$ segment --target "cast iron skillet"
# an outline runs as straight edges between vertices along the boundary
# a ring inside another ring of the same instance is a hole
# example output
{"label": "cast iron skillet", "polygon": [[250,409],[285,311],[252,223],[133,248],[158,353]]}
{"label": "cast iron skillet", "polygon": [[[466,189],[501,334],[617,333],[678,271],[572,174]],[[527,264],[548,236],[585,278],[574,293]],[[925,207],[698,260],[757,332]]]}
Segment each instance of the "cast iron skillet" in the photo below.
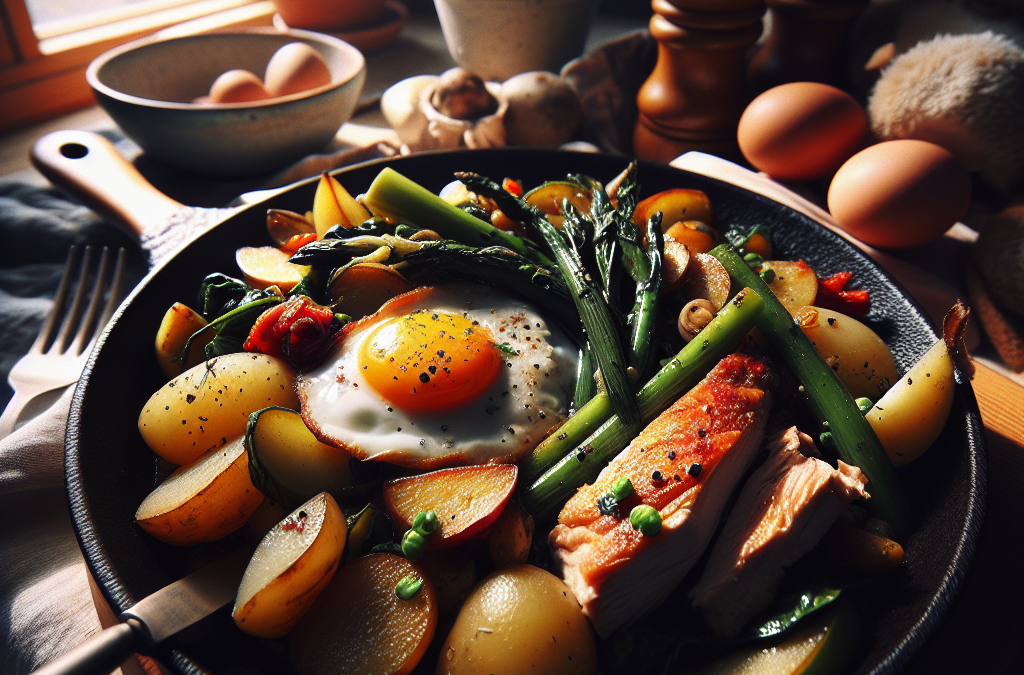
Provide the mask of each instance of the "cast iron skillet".
{"label": "cast iron skillet", "polygon": [[[144,402],[164,383],[153,355],[153,338],[163,313],[175,300],[191,305],[202,278],[215,270],[239,277],[233,254],[239,246],[270,244],[264,225],[267,207],[304,212],[311,208],[316,183],[312,179],[240,212],[197,239],[150,274],[131,295],[104,334],[77,387],[68,424],[66,459],[67,485],[74,526],[89,566],[107,600],[119,612],[179,577],[196,551],[167,546],[144,534],[133,522],[134,511],[154,485],[156,461],[137,433],[137,418]],[[981,527],[984,502],[984,452],[979,412],[970,387],[960,387],[948,423],[935,448],[900,472],[915,508],[918,527],[905,543],[906,559],[902,568],[859,603],[865,627],[850,672],[879,674],[899,672],[908,664],[948,608],[965,576]],[[642,164],[639,175],[645,196],[670,187],[694,187],[710,195],[719,227],[770,225],[781,257],[801,257],[824,276],[846,269],[871,293],[874,305],[868,322],[890,346],[901,369],[906,369],[936,338],[924,314],[888,276],[854,247],[809,219],[777,203],[728,184],[661,165]],[[627,164],[622,157],[559,152],[509,149],[428,154],[366,164],[344,170],[337,175],[352,194],[362,192],[385,164],[437,192],[457,171],[476,171],[499,180],[506,176],[522,179],[527,186],[581,172],[607,182]],[[156,653],[157,658],[179,673],[290,673],[284,643],[251,638],[234,629],[228,610],[222,610],[170,641]],[[433,673],[435,663],[421,663],[420,670]]]}

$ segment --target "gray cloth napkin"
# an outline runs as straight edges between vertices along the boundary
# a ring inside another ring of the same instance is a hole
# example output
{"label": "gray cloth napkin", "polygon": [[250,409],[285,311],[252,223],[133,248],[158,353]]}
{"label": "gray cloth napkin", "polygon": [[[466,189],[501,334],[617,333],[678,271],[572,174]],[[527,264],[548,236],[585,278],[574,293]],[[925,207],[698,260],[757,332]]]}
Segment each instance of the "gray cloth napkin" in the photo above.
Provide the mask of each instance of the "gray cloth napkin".
{"label": "gray cloth napkin", "polygon": [[65,429],[73,388],[68,388],[52,407],[0,441],[0,520],[4,525],[0,531],[0,671],[7,675],[29,673],[80,643],[100,629],[100,623],[91,594],[86,567],[71,525],[66,496],[64,474],[64,445]]}

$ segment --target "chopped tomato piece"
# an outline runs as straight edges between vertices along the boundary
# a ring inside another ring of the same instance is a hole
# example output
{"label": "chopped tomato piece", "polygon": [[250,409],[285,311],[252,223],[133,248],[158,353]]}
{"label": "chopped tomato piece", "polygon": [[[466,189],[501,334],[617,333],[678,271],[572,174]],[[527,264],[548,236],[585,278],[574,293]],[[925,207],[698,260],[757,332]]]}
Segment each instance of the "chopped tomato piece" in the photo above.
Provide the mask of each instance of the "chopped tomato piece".
{"label": "chopped tomato piece", "polygon": [[845,290],[845,287],[852,277],[852,272],[839,272],[825,279],[820,279],[814,305],[820,307],[833,310],[852,317],[860,317],[866,315],[870,309],[870,298],[867,290]]}
{"label": "chopped tomato piece", "polygon": [[333,312],[330,308],[319,305],[306,296],[298,295],[265,311],[256,321],[243,346],[246,351],[263,353],[284,358],[298,369],[315,364],[329,348],[339,327],[335,321]]}

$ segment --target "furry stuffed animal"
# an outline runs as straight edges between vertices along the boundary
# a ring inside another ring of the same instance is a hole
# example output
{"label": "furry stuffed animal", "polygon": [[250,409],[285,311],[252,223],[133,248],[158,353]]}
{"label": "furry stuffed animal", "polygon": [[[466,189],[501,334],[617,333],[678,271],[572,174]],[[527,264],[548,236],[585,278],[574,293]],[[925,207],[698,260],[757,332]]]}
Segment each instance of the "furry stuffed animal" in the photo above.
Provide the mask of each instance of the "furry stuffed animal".
{"label": "furry stuffed animal", "polygon": [[[1024,178],[1024,79],[1024,30],[1010,12],[986,5],[988,12],[980,15],[976,5],[947,1],[877,3],[875,21],[881,13],[889,27],[889,33],[862,27],[854,35],[873,36],[876,41],[887,37],[891,40],[880,46],[862,42],[853,50],[861,59],[870,48],[875,47],[862,67],[865,71],[880,70],[867,104],[871,129],[878,139],[914,138],[933,142],[951,151],[973,173],[1005,195],[1019,186]],[[898,18],[893,22],[892,12],[899,10]],[[870,11],[863,20],[873,20]]]}

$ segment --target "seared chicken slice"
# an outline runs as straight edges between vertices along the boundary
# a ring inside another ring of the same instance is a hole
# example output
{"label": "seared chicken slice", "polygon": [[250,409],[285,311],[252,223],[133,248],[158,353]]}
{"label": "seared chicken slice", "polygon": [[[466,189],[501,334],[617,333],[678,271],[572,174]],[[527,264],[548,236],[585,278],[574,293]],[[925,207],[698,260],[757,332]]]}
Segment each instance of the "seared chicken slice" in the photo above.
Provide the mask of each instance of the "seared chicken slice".
{"label": "seared chicken slice", "polygon": [[[563,577],[574,592],[599,635],[606,636],[641,617],[668,596],[704,551],[720,520],[725,505],[762,443],[775,377],[766,362],[759,358],[735,353],[722,360],[705,379],[652,422],[643,432],[604,469],[593,485],[585,485],[567,502],[549,539],[555,559],[561,564]],[[659,511],[663,523],[659,533],[648,537],[630,526],[629,511],[642,503]],[[604,514],[598,504],[618,478],[628,476],[636,492]]]}
{"label": "seared chicken slice", "polygon": [[865,490],[867,479],[859,468],[838,461],[838,469],[812,455],[818,454],[810,437],[793,427],[779,433],[768,443],[769,457],[754,472],[744,486],[709,557],[707,566],[700,581],[689,593],[695,607],[701,609],[710,627],[721,636],[732,637],[755,615],[769,606],[787,567],[813,548],[853,499],[867,497]]}

